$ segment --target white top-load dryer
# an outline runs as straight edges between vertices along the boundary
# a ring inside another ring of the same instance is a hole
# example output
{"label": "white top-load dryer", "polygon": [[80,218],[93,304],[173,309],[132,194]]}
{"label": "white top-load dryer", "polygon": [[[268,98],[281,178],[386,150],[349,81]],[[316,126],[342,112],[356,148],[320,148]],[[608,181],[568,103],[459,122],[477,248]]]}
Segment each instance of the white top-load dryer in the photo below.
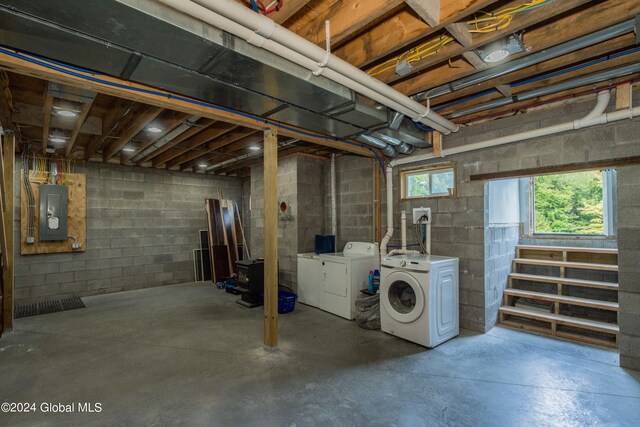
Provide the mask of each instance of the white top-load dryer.
{"label": "white top-load dryer", "polygon": [[361,290],[368,288],[368,278],[369,272],[380,268],[379,248],[375,243],[359,242],[350,242],[345,245],[343,252],[316,255],[304,254],[298,254],[298,293],[302,298],[301,302],[351,320],[356,317],[356,311],[355,302]]}
{"label": "white top-load dryer", "polygon": [[459,279],[458,274],[459,262],[458,258],[422,255],[398,255],[383,257],[382,264],[380,294],[381,306],[381,329],[385,332],[430,348],[434,347],[458,335],[459,331]]}

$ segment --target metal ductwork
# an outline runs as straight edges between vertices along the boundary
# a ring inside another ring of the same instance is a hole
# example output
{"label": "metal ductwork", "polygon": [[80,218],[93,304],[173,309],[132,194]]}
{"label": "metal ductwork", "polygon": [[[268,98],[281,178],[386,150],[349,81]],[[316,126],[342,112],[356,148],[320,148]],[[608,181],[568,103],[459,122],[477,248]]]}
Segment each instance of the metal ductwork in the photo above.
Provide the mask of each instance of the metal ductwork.
{"label": "metal ductwork", "polygon": [[635,73],[640,72],[640,64],[629,65],[596,73],[530,91],[507,98],[501,98],[462,110],[460,110],[448,116],[448,118],[452,119],[488,110],[494,108],[511,104],[512,103],[523,101],[550,94],[579,87],[582,86],[628,75]]}
{"label": "metal ductwork", "polygon": [[[355,138],[380,149],[388,156],[411,152],[411,145],[424,146],[426,132],[417,129],[409,118],[398,130],[391,129],[392,110],[386,106],[286,59],[266,51],[215,27],[149,0],[105,0],[98,2],[79,2],[72,0],[60,0],[54,3],[25,0],[0,0],[0,40],[6,46],[84,68],[170,91],[221,106],[286,123],[336,138],[353,138],[372,131],[389,136],[400,143],[395,146],[377,138]],[[170,134],[133,159],[140,159],[167,143]]]}
{"label": "metal ductwork", "polygon": [[523,57],[479,72],[472,75],[438,87],[414,95],[414,100],[423,101],[440,96],[493,79],[506,74],[552,59],[617,37],[633,31],[636,24],[636,20],[632,19],[592,33],[584,36]]}
{"label": "metal ductwork", "polygon": [[357,135],[356,140],[370,145],[380,149],[385,155],[389,157],[393,157],[397,156],[398,152],[394,146],[387,144],[381,140],[369,134],[362,134],[358,136]]}

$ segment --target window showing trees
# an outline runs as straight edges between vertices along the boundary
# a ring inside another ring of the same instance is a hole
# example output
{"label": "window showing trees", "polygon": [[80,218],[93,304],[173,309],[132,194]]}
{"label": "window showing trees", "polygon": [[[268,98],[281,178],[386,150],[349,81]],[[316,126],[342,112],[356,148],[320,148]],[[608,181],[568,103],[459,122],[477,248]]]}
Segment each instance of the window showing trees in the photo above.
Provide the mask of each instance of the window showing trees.
{"label": "window showing trees", "polygon": [[455,172],[452,165],[439,166],[404,171],[401,171],[401,197],[404,199],[427,198],[449,196],[454,194],[455,184]]}
{"label": "window showing trees", "polygon": [[606,211],[603,187],[605,171],[583,171],[572,173],[538,176],[533,178],[533,199],[534,227],[535,233],[559,233],[593,235],[601,235],[605,234]]}

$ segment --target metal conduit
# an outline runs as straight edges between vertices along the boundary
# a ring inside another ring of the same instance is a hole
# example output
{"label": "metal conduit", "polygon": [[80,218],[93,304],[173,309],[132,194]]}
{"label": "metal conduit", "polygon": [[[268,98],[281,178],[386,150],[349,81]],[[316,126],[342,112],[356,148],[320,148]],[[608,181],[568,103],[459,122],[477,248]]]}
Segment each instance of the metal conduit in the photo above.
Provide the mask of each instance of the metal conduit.
{"label": "metal conduit", "polygon": [[509,98],[502,98],[491,101],[472,107],[452,113],[448,118],[452,119],[472,114],[517,102],[523,101],[550,94],[579,87],[582,86],[640,72],[640,64],[638,63],[593,74],[570,80],[553,85],[537,89],[513,96]]}
{"label": "metal conduit", "polygon": [[420,102],[443,95],[513,72],[572,52],[587,47],[606,41],[633,31],[636,24],[636,20],[632,19],[561,44],[552,47],[516,60],[499,65],[447,84],[436,87],[430,90],[418,93],[413,98]]}

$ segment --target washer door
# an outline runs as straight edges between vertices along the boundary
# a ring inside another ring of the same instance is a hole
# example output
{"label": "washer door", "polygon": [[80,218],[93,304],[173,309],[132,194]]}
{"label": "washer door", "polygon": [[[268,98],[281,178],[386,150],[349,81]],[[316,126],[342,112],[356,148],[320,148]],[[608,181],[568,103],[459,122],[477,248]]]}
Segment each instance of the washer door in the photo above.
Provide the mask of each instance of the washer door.
{"label": "washer door", "polygon": [[380,291],[382,304],[389,316],[398,322],[409,323],[416,321],[423,313],[425,306],[425,297],[422,288],[414,277],[406,272],[402,271],[394,271],[386,277]]}

